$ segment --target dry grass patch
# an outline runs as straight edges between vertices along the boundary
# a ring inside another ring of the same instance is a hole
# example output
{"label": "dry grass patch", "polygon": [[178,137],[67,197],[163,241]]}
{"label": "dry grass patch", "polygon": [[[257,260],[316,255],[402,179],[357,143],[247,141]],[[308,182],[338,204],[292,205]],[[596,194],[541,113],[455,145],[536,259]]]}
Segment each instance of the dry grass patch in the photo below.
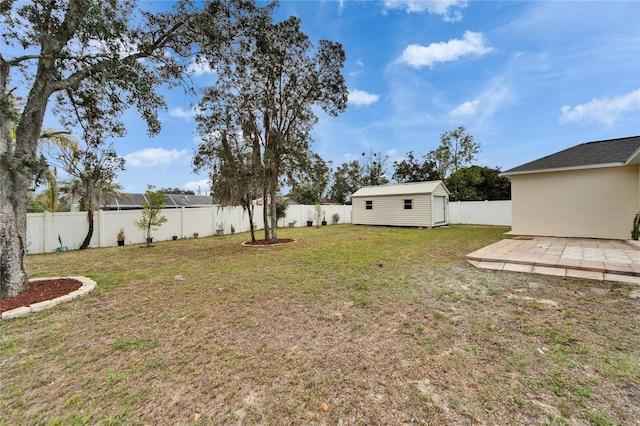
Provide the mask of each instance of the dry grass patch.
{"label": "dry grass patch", "polygon": [[28,257],[31,276],[86,275],[98,282],[98,289],[82,299],[24,319],[0,323],[0,424],[514,424],[632,424],[640,422],[640,309],[637,301],[628,297],[632,287],[601,282],[474,269],[464,261],[464,255],[501,238],[506,228],[463,226],[429,230],[342,226],[282,230],[283,237],[297,239],[298,243],[257,249],[239,246],[246,234],[158,243],[150,249],[134,246]]}

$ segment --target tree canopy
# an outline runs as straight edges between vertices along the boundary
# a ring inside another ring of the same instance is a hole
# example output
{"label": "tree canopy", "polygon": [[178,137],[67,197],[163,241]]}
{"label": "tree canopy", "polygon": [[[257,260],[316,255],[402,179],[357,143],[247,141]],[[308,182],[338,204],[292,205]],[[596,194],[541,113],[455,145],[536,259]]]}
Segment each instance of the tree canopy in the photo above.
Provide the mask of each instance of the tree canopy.
{"label": "tree canopy", "polygon": [[[224,57],[207,58],[217,73],[217,82],[205,90],[200,106],[202,113],[197,118],[203,141],[199,152],[225,152],[215,147],[223,143],[223,136],[228,139],[236,134],[251,152],[253,166],[259,167],[251,177],[257,179],[265,200],[263,212],[265,225],[270,218],[271,240],[277,242],[277,223],[276,208],[277,194],[283,179],[310,162],[310,132],[317,119],[312,107],[317,106],[332,117],[346,109],[347,89],[341,71],[346,57],[341,44],[321,39],[316,49],[300,28],[300,21],[296,16],[276,23],[268,16],[249,25],[245,34],[226,50]],[[265,238],[269,238],[269,227],[265,226]],[[196,156],[195,164],[202,164]]]}
{"label": "tree canopy", "polygon": [[[171,11],[155,13],[144,10],[144,4],[133,1],[34,0],[29,2],[4,1],[0,10],[1,43],[0,64],[0,272],[0,299],[16,295],[25,290],[28,284],[25,264],[27,191],[35,180],[43,175],[47,165],[38,157],[39,138],[45,114],[49,107],[58,117],[63,127],[70,129],[81,122],[83,137],[88,143],[98,145],[109,137],[123,135],[125,130],[119,117],[131,104],[137,108],[151,135],[158,133],[160,129],[157,110],[166,106],[157,89],[161,84],[184,84],[183,73],[206,39],[206,53],[212,56],[228,43],[241,20],[263,13],[252,1],[234,0],[210,0],[196,7],[189,1],[177,1]],[[14,95],[19,86],[24,95]],[[15,104],[20,101],[21,110]]]}

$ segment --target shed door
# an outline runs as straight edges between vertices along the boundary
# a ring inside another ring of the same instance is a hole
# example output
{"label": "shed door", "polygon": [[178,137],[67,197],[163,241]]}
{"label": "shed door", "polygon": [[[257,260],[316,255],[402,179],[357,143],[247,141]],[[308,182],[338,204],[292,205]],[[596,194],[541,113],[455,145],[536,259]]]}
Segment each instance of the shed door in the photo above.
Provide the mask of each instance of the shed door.
{"label": "shed door", "polygon": [[434,202],[433,208],[434,210],[434,224],[441,223],[445,222],[445,197],[441,196],[433,196]]}

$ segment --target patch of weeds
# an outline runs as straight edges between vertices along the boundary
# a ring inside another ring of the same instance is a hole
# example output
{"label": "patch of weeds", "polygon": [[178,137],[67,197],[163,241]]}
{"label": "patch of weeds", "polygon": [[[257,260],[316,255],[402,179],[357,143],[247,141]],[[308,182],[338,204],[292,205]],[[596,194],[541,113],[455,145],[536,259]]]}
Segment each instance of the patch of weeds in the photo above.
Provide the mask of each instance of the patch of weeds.
{"label": "patch of weeds", "polygon": [[18,353],[20,350],[20,340],[16,338],[12,339],[8,339],[0,341],[0,352],[13,355]]}
{"label": "patch of weeds", "polygon": [[367,281],[358,281],[357,283],[356,281],[354,288],[358,291],[368,291],[370,287]]}
{"label": "patch of weeds", "polygon": [[142,389],[140,389],[132,395],[128,395],[124,398],[124,402],[129,405],[134,404],[132,403],[139,402],[145,396],[148,390],[149,386],[145,385]]}
{"label": "patch of weeds", "polygon": [[580,386],[579,386],[575,388],[575,395],[580,399],[592,399],[593,395],[590,391],[590,390],[584,387]]}
{"label": "patch of weeds", "polygon": [[163,360],[159,359],[151,359],[141,366],[140,371],[142,372],[146,372],[153,369],[163,369],[165,368],[165,364]]}
{"label": "patch of weeds", "polygon": [[335,314],[330,314],[326,319],[330,322],[335,322],[340,320],[340,316]]}
{"label": "patch of weeds", "polygon": [[553,372],[550,378],[550,388],[552,392],[556,395],[560,397],[569,396],[569,392],[567,390],[568,386],[567,379],[563,373],[559,372]]}
{"label": "patch of weeds", "polygon": [[108,425],[116,425],[129,424],[133,424],[133,423],[130,418],[130,416],[131,416],[129,412],[125,410],[121,410],[114,415],[106,419],[105,420],[105,424]]}
{"label": "patch of weeds", "polygon": [[513,405],[524,406],[528,404],[529,402],[521,397],[522,396],[515,394],[517,395],[512,395],[508,397],[508,402]]}
{"label": "patch of weeds", "polygon": [[524,383],[525,386],[531,390],[537,393],[540,389],[540,384],[537,380],[532,377],[527,377],[529,378],[525,378]]}
{"label": "patch of weeds", "polygon": [[86,414],[82,415],[76,412],[72,412],[63,419],[58,418],[52,419],[47,423],[48,426],[59,425],[59,426],[78,425],[87,425],[92,423],[93,413]]}
{"label": "patch of weeds", "polygon": [[563,419],[553,414],[549,415],[549,421],[544,421],[541,426],[568,426],[568,423]]}
{"label": "patch of weeds", "polygon": [[69,408],[83,404],[84,402],[88,400],[88,396],[78,394],[71,397],[63,404],[63,408]]}
{"label": "patch of weeds", "polygon": [[564,402],[558,406],[558,409],[562,416],[566,418],[570,418],[572,414],[572,410],[570,405],[568,403]]}
{"label": "patch of weeds", "polygon": [[445,316],[441,311],[437,311],[437,310],[432,313],[433,318],[437,320],[441,320],[445,318]]}
{"label": "patch of weeds", "polygon": [[112,386],[120,382],[126,378],[126,374],[111,371],[106,373],[104,379],[107,385]]}
{"label": "patch of weeds", "polygon": [[563,318],[570,319],[568,318],[573,318],[577,317],[577,313],[571,310],[566,310],[563,314]]}
{"label": "patch of weeds", "polygon": [[601,374],[606,378],[615,382],[619,382],[626,378],[630,377],[638,373],[634,366],[634,361],[628,356],[622,355],[615,357],[603,357],[601,362],[595,368],[597,372]]}
{"label": "patch of weeds", "polygon": [[192,361],[191,360],[185,353],[181,352],[180,352],[176,354],[176,358],[181,362],[184,364],[188,364]]}
{"label": "patch of weeds", "polygon": [[241,319],[235,319],[229,320],[229,325],[237,329],[238,330],[245,330],[249,328],[253,325],[251,321],[245,318]]}
{"label": "patch of weeds", "polygon": [[487,290],[487,295],[493,297],[499,297],[503,295],[505,293],[502,291],[503,290],[490,288],[490,289]]}
{"label": "patch of weeds", "polygon": [[364,328],[364,325],[361,323],[356,323],[349,326],[349,331],[351,332],[355,332]]}
{"label": "patch of weeds", "polygon": [[143,352],[158,345],[158,341],[150,341],[142,339],[136,339],[130,340],[124,337],[118,337],[114,342],[112,346],[113,349],[125,352],[136,351]]}
{"label": "patch of weeds", "polygon": [[450,405],[454,408],[456,408],[462,405],[463,400],[459,397],[454,395],[449,397],[449,401]]}
{"label": "patch of weeds", "polygon": [[363,307],[367,306],[370,302],[368,298],[366,296],[359,294],[351,294],[351,299],[355,305],[359,307]]}
{"label": "patch of weeds", "polygon": [[616,426],[617,424],[608,420],[604,414],[594,410],[582,410],[581,417],[589,421],[592,425],[597,426]]}

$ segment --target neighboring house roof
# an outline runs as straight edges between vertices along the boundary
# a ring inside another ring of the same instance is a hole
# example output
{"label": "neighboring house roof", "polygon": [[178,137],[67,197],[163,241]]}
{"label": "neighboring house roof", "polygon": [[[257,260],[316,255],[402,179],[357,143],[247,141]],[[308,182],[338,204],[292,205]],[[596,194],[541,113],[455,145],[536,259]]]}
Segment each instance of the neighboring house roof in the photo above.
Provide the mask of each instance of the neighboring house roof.
{"label": "neighboring house roof", "polygon": [[595,168],[623,166],[631,164],[640,164],[640,136],[629,137],[584,143],[541,158],[508,170],[501,174],[505,176],[534,173]]}
{"label": "neighboring house roof", "polygon": [[449,192],[442,181],[439,180],[435,181],[415,182],[391,185],[371,186],[363,187],[351,195],[351,197],[366,197],[377,196],[398,195],[421,194],[430,194],[441,184],[448,194]]}
{"label": "neighboring house roof", "polygon": [[[167,194],[167,198],[165,202],[165,208],[177,208],[184,207],[188,208],[210,206],[214,204],[210,196],[189,195],[181,194]],[[107,210],[117,210],[142,209],[141,202],[146,201],[145,194],[127,193],[123,193],[121,200],[111,199],[104,203],[103,208]]]}

